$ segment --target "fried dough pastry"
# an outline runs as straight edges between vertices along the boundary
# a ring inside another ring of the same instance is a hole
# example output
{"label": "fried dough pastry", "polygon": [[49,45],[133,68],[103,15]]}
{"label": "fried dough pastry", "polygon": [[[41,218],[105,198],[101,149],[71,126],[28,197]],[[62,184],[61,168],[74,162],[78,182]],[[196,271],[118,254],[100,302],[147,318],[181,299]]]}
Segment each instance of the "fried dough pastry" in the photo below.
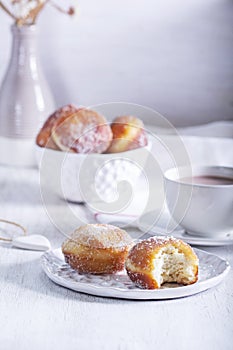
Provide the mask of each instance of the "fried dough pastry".
{"label": "fried dough pastry", "polygon": [[115,226],[104,224],[88,224],[78,228],[71,236],[71,237],[64,242],[62,246],[62,251],[65,257],[66,262],[74,269],[81,273],[100,274],[112,274],[122,270],[129,250],[132,246],[132,239],[127,232]]}
{"label": "fried dough pastry", "polygon": [[138,287],[146,289],[159,289],[163,283],[170,282],[175,282],[179,284],[186,285],[192,284],[196,282],[198,278],[198,259],[191,246],[179,239],[176,239],[172,237],[159,237],[155,236],[146,240],[144,240],[135,245],[130,251],[127,259],[125,265],[128,275],[130,278]]}

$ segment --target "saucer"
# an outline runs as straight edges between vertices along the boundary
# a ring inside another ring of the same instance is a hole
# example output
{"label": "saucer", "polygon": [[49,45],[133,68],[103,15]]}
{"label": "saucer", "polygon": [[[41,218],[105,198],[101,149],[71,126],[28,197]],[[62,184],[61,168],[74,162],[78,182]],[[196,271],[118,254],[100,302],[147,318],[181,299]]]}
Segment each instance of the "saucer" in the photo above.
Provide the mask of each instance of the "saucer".
{"label": "saucer", "polygon": [[230,233],[224,236],[212,238],[208,237],[202,237],[197,235],[193,235],[186,233],[182,227],[178,226],[171,232],[167,232],[165,228],[166,228],[168,222],[172,220],[168,212],[163,212],[158,221],[154,226],[148,224],[154,221],[152,221],[155,214],[151,212],[148,212],[141,216],[141,217],[138,221],[138,227],[140,231],[147,233],[148,236],[161,235],[171,235],[176,238],[181,239],[188,243],[192,245],[203,246],[218,246],[233,245],[233,233]]}
{"label": "saucer", "polygon": [[[176,238],[181,239],[186,242],[192,245],[203,246],[219,246],[232,245],[233,243],[233,234],[230,234],[222,237],[214,238],[210,238],[197,236],[191,235],[187,233],[184,231],[175,231],[166,234],[171,235]],[[158,236],[158,231],[156,230],[156,226],[146,233],[149,234],[147,235],[153,236],[157,234]],[[164,234],[166,235],[165,233],[159,233],[159,235]]]}
{"label": "saucer", "polygon": [[[220,237],[212,238],[197,236],[186,233],[182,227],[175,224],[167,210],[165,209],[160,216],[155,212],[147,212],[137,219],[137,216],[133,215],[114,214],[114,215],[106,213],[95,213],[94,217],[97,222],[105,224],[110,224],[124,228],[131,228],[136,229],[144,233],[135,238],[147,238],[148,236],[161,235],[171,235],[177,238],[181,239],[190,244],[196,246],[222,246],[229,245],[233,244],[233,233],[229,233],[228,235]],[[168,223],[172,224],[176,228],[172,231],[165,231]],[[158,215],[159,217],[158,221],[153,225],[154,218]]]}

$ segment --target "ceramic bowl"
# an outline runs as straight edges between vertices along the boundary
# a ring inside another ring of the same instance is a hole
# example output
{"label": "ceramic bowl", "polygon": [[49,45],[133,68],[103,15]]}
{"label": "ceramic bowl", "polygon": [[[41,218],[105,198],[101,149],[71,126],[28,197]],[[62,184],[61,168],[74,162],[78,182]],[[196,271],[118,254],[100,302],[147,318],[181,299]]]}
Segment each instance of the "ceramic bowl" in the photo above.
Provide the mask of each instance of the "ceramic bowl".
{"label": "ceramic bowl", "polygon": [[134,186],[144,167],[151,147],[150,140],[147,146],[124,152],[108,154],[86,154],[68,153],[40,147],[36,145],[36,154],[37,160],[40,170],[40,180],[42,192],[47,188],[61,197],[69,201],[90,203],[94,202],[103,201],[109,203],[116,201],[120,194],[124,194],[126,196],[130,195],[130,192],[135,190]]}
{"label": "ceramic bowl", "polygon": [[229,167],[215,166],[194,166],[193,168],[189,167],[184,167],[169,169],[164,173],[166,192],[166,199],[169,211],[177,223],[185,229],[187,233],[204,237],[215,238],[219,236],[224,236],[233,233],[233,183],[225,185],[219,184],[204,184],[186,183],[181,179],[193,176],[208,176],[221,177],[233,180],[233,168]]}

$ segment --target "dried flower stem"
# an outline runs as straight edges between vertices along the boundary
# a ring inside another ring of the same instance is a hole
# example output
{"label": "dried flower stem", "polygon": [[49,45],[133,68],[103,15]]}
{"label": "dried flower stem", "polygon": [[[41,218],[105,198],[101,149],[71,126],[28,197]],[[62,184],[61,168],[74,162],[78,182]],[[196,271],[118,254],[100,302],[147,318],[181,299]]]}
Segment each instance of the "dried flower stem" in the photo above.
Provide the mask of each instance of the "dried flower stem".
{"label": "dried flower stem", "polygon": [[64,14],[66,14],[73,15],[74,13],[75,12],[73,7],[71,7],[67,10],[69,11],[63,9],[63,8],[56,4],[54,1],[48,0],[47,2],[53,7],[60,12]]}
{"label": "dried flower stem", "polygon": [[49,4],[61,13],[70,15],[70,16],[74,15],[75,11],[74,7],[69,7],[68,10],[63,9],[63,8],[58,5],[52,0],[45,0],[43,3],[39,0],[36,1],[36,6],[29,11],[24,17],[19,17],[15,16],[7,6],[0,0],[0,6],[4,11],[6,13],[12,18],[14,19],[17,26],[21,26],[26,25],[35,24],[36,21],[38,16],[47,3],[48,4]]}
{"label": "dried flower stem", "polygon": [[24,18],[17,18],[16,23],[19,26],[25,25],[27,22],[27,20],[31,18],[31,24],[35,24],[37,18],[39,14],[45,5],[49,0],[48,0],[43,3],[42,3],[39,1],[37,1],[37,6],[31,10],[29,12]]}
{"label": "dried flower stem", "polygon": [[12,18],[16,21],[17,21],[17,18],[12,14],[14,13],[10,13],[12,12],[1,2],[3,1],[0,1],[0,7]]}

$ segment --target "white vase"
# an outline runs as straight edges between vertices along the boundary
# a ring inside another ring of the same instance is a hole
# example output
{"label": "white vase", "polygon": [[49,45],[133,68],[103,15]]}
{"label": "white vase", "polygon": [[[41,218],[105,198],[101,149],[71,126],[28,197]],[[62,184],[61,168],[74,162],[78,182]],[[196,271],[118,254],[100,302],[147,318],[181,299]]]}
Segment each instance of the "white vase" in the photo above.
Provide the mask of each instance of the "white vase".
{"label": "white vase", "polygon": [[0,163],[10,165],[33,166],[36,164],[34,150],[35,137],[43,122],[55,108],[54,100],[40,65],[37,48],[37,27],[33,25],[19,27],[13,24],[12,29],[13,40],[12,43],[11,57],[0,91]]}

